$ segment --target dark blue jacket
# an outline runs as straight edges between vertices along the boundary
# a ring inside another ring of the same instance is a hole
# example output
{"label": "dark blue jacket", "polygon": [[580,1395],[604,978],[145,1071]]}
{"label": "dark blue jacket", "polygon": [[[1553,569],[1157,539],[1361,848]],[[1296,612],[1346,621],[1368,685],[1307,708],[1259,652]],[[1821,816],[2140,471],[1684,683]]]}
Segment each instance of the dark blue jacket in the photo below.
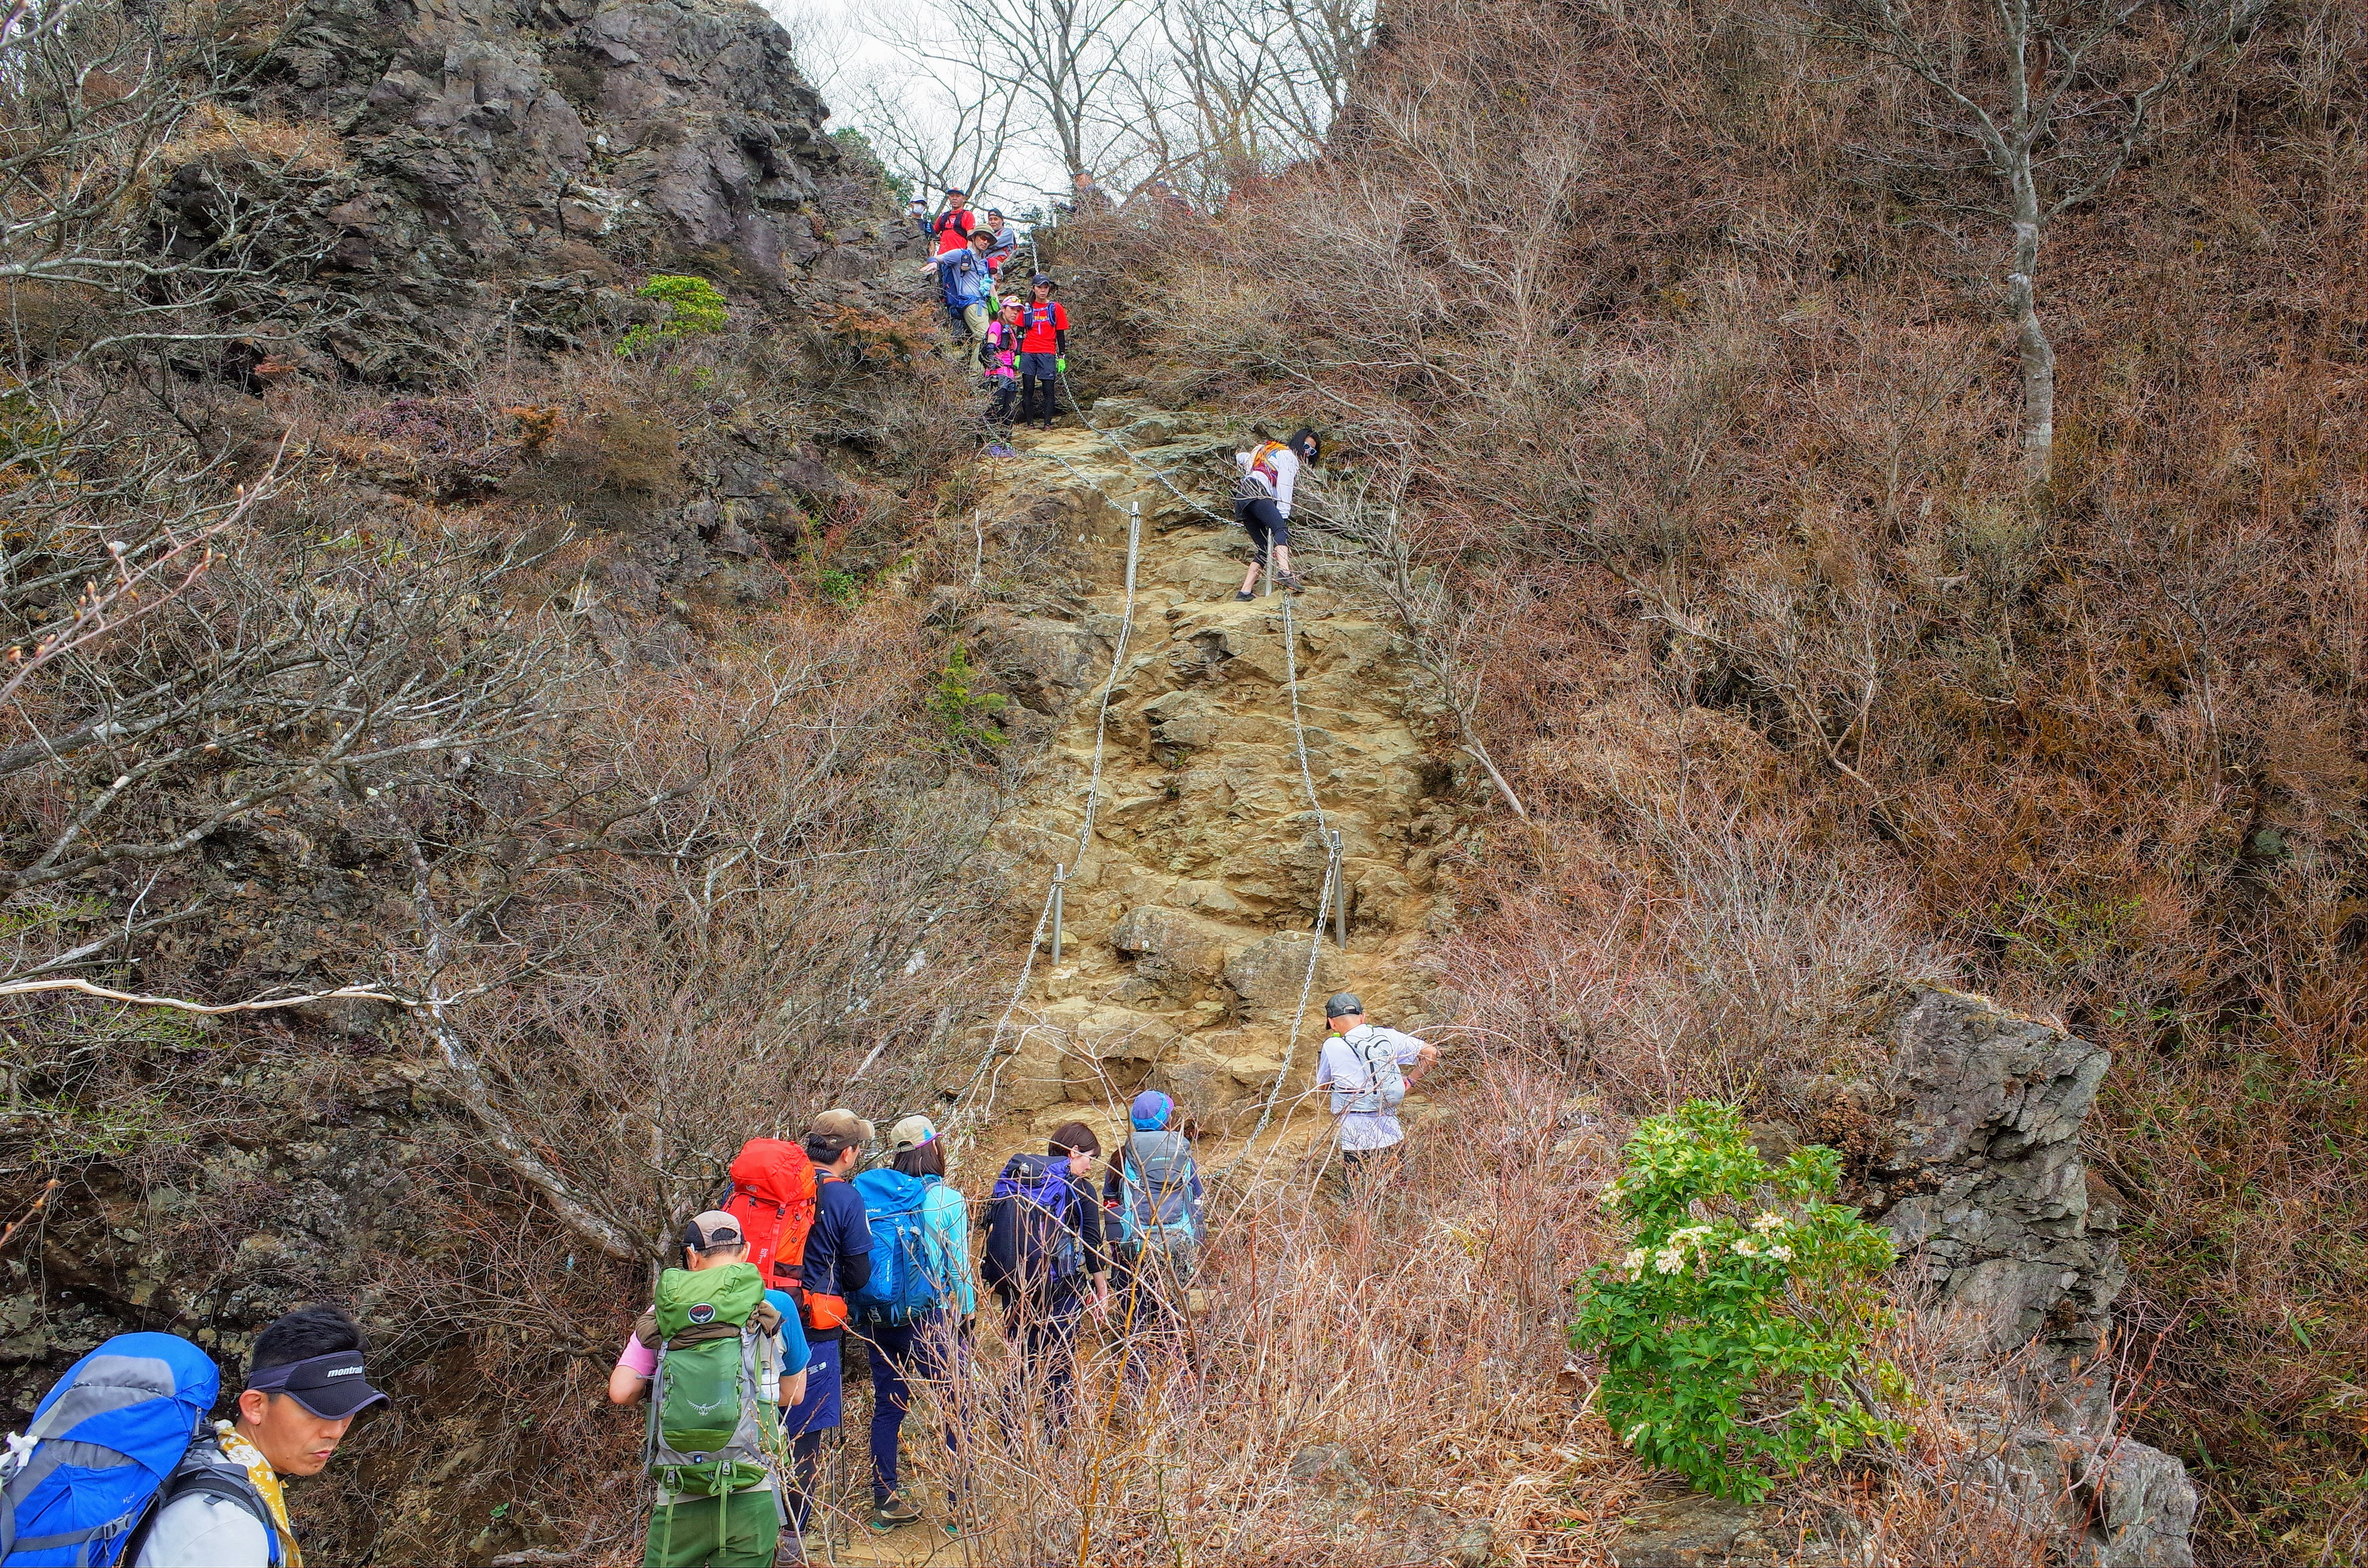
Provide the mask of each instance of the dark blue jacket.
{"label": "dark blue jacket", "polygon": [[[807,1290],[846,1298],[870,1280],[872,1240],[861,1199],[849,1182],[817,1173],[816,1216],[804,1247],[802,1278]],[[841,1329],[817,1329],[807,1324],[805,1332],[810,1342],[825,1342],[840,1338]]]}

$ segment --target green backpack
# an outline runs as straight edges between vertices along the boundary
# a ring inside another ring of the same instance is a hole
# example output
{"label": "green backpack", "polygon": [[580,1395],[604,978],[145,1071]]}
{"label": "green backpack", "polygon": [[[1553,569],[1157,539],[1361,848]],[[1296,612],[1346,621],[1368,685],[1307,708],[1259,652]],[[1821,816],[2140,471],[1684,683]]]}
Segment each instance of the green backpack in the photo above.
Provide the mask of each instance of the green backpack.
{"label": "green backpack", "polygon": [[761,1483],[768,1478],[763,1436],[770,1415],[763,1409],[762,1382],[772,1355],[770,1334],[779,1318],[763,1301],[763,1281],[754,1265],[739,1263],[697,1272],[667,1268],[660,1278],[653,1312],[636,1327],[657,1351],[646,1452],[649,1472],[667,1492],[689,1496],[721,1495]]}

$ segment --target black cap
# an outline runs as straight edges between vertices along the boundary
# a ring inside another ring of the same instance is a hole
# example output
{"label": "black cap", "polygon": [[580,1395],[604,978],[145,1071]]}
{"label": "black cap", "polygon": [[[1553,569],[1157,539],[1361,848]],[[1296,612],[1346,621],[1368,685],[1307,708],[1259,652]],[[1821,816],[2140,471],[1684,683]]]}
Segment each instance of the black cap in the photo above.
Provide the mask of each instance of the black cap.
{"label": "black cap", "polygon": [[1364,1011],[1363,1005],[1354,994],[1341,993],[1332,996],[1326,1003],[1326,1015],[1327,1018],[1354,1015],[1361,1015]]}
{"label": "black cap", "polygon": [[286,1394],[315,1416],[329,1420],[345,1419],[388,1397],[368,1382],[360,1350],[346,1350],[257,1369],[247,1378],[247,1389]]}

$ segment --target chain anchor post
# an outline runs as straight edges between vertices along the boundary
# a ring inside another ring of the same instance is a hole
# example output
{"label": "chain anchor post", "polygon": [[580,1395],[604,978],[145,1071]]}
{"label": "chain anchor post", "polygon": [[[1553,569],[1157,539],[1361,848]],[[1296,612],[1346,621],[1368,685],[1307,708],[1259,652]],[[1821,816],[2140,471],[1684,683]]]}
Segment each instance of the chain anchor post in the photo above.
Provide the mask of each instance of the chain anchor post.
{"label": "chain anchor post", "polygon": [[1067,875],[1065,866],[1056,865],[1052,882],[1051,941],[1050,946],[1052,965],[1058,966],[1062,954],[1062,928],[1064,917],[1064,888]]}

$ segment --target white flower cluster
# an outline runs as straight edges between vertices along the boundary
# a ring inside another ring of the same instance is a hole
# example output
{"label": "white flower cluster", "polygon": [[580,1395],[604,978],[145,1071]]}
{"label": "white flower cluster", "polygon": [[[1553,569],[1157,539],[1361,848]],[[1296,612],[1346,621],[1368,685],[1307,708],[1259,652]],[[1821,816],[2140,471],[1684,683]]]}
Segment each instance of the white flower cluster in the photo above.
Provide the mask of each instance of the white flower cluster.
{"label": "white flower cluster", "polygon": [[[1625,1253],[1612,1271],[1614,1278],[1630,1282],[1643,1276],[1649,1265],[1652,1271],[1666,1276],[1674,1276],[1688,1267],[1689,1252],[1705,1256],[1710,1249],[1709,1238],[1714,1227],[1705,1223],[1671,1232],[1658,1249],[1634,1248]],[[1788,1222],[1774,1213],[1761,1213],[1750,1226],[1752,1233],[1730,1242],[1726,1250],[1736,1256],[1788,1262],[1794,1256],[1793,1249],[1777,1238]]]}
{"label": "white flower cluster", "polygon": [[1778,1261],[1790,1261],[1793,1255],[1790,1247],[1773,1239],[1787,1224],[1781,1216],[1771,1212],[1764,1212],[1754,1221],[1751,1228],[1758,1239],[1748,1236],[1738,1239],[1731,1244],[1730,1252],[1747,1258],[1762,1256]]}

